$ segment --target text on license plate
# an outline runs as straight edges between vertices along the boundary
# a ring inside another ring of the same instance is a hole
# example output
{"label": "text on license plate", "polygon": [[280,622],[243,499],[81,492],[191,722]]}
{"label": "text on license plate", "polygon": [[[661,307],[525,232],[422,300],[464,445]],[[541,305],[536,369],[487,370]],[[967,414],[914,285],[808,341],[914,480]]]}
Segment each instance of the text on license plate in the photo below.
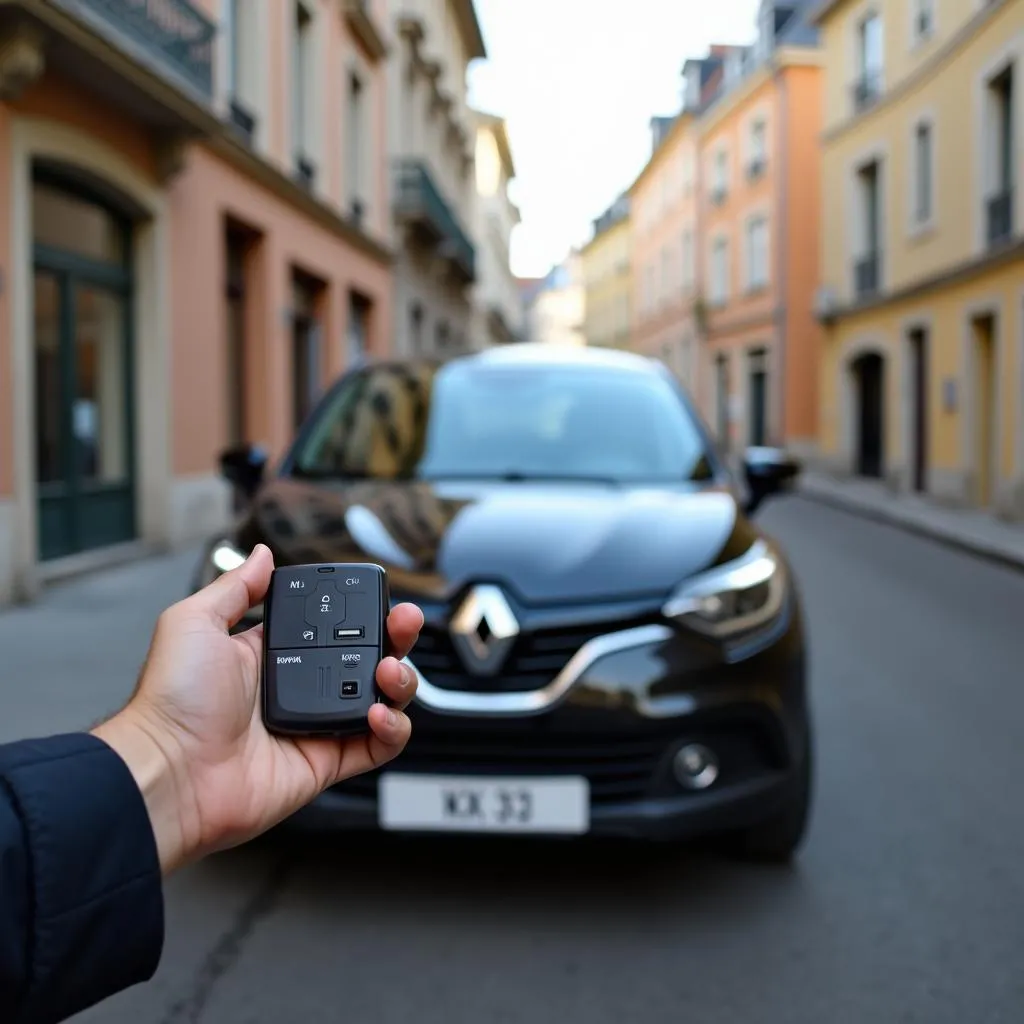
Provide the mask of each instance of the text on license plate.
{"label": "text on license plate", "polygon": [[555,834],[582,834],[589,829],[589,786],[585,777],[542,777],[502,778],[461,777],[392,773],[385,773],[379,780],[379,818],[381,827],[388,829],[457,831],[524,832]]}

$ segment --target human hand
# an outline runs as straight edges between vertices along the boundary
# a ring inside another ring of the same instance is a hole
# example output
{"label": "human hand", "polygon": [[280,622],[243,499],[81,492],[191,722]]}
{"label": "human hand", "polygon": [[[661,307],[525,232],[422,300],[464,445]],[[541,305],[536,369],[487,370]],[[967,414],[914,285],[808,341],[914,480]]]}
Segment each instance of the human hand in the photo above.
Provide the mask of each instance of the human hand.
{"label": "human hand", "polygon": [[376,703],[369,710],[369,734],[344,740],[279,738],[264,729],[258,696],[262,650],[262,624],[233,637],[228,632],[267,592],[273,568],[272,553],[259,544],[245,563],[161,614],[136,690],[125,709],[92,731],[120,754],[140,785],[153,824],[164,874],[209,853],[242,843],[285,819],[331,785],[386,763],[403,751],[412,729],[404,710],[417,690],[415,674],[402,661],[414,644],[424,619],[415,605],[401,604],[390,611],[387,626],[395,656],[381,661],[376,681],[395,708]]}

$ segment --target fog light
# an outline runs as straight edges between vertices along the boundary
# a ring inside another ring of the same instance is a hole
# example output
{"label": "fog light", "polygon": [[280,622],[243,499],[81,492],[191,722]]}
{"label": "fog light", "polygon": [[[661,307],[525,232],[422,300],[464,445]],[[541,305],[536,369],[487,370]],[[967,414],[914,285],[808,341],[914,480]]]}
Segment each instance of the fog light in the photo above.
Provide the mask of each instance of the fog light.
{"label": "fog light", "polygon": [[716,755],[708,748],[699,744],[688,744],[678,749],[673,762],[674,774],[679,784],[685,788],[696,790],[702,790],[711,786],[716,780],[719,774],[719,764]]}

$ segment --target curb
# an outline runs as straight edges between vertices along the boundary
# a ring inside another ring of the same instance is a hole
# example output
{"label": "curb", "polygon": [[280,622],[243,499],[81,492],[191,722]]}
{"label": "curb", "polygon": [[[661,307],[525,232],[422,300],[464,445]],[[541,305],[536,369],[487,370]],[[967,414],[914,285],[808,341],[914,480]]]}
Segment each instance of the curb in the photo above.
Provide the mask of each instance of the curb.
{"label": "curb", "polygon": [[862,518],[889,525],[915,535],[927,538],[949,548],[954,549],[1019,572],[1024,573],[1024,553],[1009,551],[997,544],[989,544],[944,528],[935,526],[905,513],[881,508],[811,487],[799,487],[794,493],[804,498],[848,513]]}

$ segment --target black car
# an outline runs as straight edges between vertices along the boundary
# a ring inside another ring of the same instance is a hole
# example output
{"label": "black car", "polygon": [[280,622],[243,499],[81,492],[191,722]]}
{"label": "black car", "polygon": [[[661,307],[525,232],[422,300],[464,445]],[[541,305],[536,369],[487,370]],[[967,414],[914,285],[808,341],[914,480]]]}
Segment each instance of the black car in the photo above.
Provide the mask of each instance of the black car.
{"label": "black car", "polygon": [[[784,554],[748,518],[763,498],[790,485],[799,466],[778,449],[751,449],[736,476],[726,466],[689,398],[661,364],[629,353],[523,344],[444,362],[380,363],[349,371],[323,398],[272,473],[254,448],[227,452],[221,464],[246,504],[232,533],[209,544],[193,584],[198,587],[237,562],[259,541],[271,546],[278,565],[323,561],[373,561],[387,568],[393,600],[411,600],[425,612],[425,627],[410,660],[420,677],[411,744],[394,764],[334,787],[302,814],[307,823],[413,831],[450,830],[683,839],[713,832],[745,855],[784,860],[798,847],[806,827],[812,788],[812,750],[803,623],[797,590]],[[259,620],[257,607],[242,627]]]}

